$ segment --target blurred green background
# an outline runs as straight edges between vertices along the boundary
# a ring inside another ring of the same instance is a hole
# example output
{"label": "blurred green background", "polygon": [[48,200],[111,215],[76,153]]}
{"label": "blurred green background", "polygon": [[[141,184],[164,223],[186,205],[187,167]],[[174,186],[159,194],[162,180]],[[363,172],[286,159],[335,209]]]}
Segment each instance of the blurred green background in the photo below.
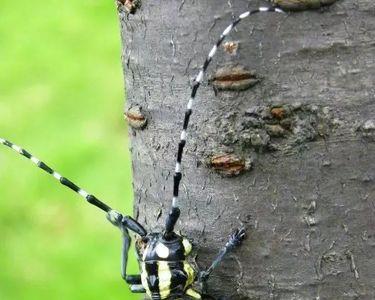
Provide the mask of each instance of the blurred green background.
{"label": "blurred green background", "polygon": [[[119,27],[114,0],[93,1],[86,0],[76,1],[25,1],[1,0],[0,16],[0,136],[6,138],[23,147],[67,177],[112,206],[128,213],[132,211],[131,166],[126,139],[127,133],[122,113],[124,92],[120,57],[121,51]],[[120,234],[107,222],[103,213],[63,186],[22,157],[2,145],[0,158],[0,299],[107,299],[139,299],[130,294],[120,275],[120,255],[121,243]],[[134,271],[135,263],[133,258],[132,265]]]}

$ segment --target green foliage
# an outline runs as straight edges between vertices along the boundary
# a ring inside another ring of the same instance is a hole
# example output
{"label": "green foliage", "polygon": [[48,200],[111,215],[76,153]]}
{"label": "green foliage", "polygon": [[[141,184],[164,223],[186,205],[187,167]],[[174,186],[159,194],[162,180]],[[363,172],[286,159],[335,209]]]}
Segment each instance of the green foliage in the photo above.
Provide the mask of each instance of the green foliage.
{"label": "green foliage", "polygon": [[[27,149],[61,173],[112,206],[128,213],[132,211],[131,167],[126,141],[126,130],[122,115],[123,101],[123,85],[120,56],[121,50],[118,20],[114,2],[86,0],[80,1],[22,1],[2,0],[1,4],[0,23],[0,135]],[[90,206],[74,193],[58,184],[54,179],[17,154],[4,147],[0,149],[0,299],[24,300],[37,299],[88,299],[139,299],[130,294],[120,276],[120,234],[106,220],[102,212]],[[134,258],[132,264],[135,271]]]}

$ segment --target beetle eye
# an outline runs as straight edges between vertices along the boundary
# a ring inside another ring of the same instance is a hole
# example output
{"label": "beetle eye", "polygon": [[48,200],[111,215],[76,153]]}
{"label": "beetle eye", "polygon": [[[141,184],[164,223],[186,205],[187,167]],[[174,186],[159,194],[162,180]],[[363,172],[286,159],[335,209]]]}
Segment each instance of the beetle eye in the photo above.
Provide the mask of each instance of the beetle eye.
{"label": "beetle eye", "polygon": [[142,237],[141,241],[146,244],[149,242],[149,238],[147,237]]}

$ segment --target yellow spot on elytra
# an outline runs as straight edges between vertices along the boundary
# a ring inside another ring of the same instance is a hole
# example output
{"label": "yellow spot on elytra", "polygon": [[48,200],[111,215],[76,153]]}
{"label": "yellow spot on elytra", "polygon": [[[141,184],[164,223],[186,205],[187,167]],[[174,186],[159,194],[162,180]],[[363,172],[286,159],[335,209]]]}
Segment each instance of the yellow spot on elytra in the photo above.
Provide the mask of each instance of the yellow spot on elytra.
{"label": "yellow spot on elytra", "polygon": [[184,248],[184,252],[185,256],[189,255],[191,253],[192,249],[192,243],[191,245],[190,241],[185,238],[184,237],[182,241]]}
{"label": "yellow spot on elytra", "polygon": [[185,287],[186,288],[191,285],[194,281],[196,274],[195,270],[193,268],[188,262],[184,262],[184,270],[186,273],[188,277],[186,282]]}
{"label": "yellow spot on elytra", "polygon": [[194,299],[202,299],[200,294],[192,289],[188,289],[186,292],[186,294]]}
{"label": "yellow spot on elytra", "polygon": [[151,292],[148,285],[147,278],[147,273],[145,265],[145,263],[141,263],[141,279],[142,285],[145,289],[146,290],[146,294],[150,296],[151,298]]}
{"label": "yellow spot on elytra", "polygon": [[159,291],[161,299],[167,299],[170,294],[170,290],[172,274],[168,264],[168,262],[160,261],[158,261],[158,267],[159,287]]}

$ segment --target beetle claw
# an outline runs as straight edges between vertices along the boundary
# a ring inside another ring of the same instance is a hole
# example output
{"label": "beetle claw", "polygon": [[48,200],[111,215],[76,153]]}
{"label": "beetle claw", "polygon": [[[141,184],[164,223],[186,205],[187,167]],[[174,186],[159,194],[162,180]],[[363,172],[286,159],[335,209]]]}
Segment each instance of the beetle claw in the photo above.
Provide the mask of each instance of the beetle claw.
{"label": "beetle claw", "polygon": [[246,231],[244,227],[240,227],[242,228],[238,228],[230,237],[229,242],[228,242],[230,246],[235,247],[239,246],[244,239],[246,234]]}

